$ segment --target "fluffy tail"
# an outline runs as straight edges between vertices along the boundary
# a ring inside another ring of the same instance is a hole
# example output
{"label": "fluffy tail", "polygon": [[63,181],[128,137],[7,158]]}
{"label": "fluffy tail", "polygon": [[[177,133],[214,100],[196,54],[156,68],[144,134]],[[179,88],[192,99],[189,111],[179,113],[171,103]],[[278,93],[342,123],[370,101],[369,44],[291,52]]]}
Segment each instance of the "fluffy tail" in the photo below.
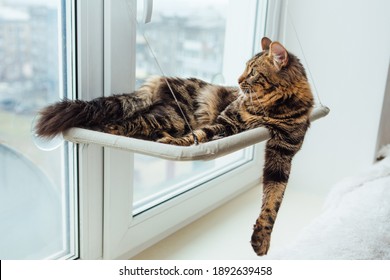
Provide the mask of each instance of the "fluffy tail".
{"label": "fluffy tail", "polygon": [[72,127],[79,127],[93,129],[98,129],[102,127],[103,121],[109,119],[113,120],[123,116],[122,106],[120,100],[114,103],[114,98],[98,98],[91,101],[86,101],[76,100],[72,101],[68,100],[64,100],[44,108],[39,113],[40,116],[35,128],[37,134],[42,137],[50,138]]}

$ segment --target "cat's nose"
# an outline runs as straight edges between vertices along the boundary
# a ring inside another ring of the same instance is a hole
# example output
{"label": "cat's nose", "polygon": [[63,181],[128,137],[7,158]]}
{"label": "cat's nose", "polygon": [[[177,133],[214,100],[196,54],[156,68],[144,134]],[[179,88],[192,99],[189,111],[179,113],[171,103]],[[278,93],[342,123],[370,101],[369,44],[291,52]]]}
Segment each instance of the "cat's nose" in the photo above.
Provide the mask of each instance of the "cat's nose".
{"label": "cat's nose", "polygon": [[240,76],[238,79],[238,82],[239,84],[243,82],[245,78],[244,76]]}

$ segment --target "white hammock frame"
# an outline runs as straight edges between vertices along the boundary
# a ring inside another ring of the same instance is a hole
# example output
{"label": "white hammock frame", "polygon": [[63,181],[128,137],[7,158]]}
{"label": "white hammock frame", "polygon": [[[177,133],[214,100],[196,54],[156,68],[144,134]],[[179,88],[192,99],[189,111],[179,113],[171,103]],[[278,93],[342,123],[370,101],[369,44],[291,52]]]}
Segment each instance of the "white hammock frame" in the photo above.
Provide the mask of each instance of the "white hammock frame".
{"label": "white hammock frame", "polygon": [[[263,127],[259,127],[230,136],[197,145],[187,146],[180,146],[164,144],[146,140],[142,140],[128,137],[115,135],[96,131],[79,128],[72,128],[62,133],[65,140],[80,144],[93,144],[127,151],[137,153],[169,160],[181,161],[210,160],[226,155],[270,138],[269,130]],[[313,108],[310,118],[311,122],[326,116],[330,111],[328,107],[324,106]]]}

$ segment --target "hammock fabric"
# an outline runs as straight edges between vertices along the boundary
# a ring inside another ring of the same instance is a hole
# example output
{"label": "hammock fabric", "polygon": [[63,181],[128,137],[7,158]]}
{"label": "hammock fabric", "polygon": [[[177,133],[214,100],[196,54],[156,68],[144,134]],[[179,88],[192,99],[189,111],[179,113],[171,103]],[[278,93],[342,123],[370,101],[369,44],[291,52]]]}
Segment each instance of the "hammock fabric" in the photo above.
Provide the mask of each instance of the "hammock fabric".
{"label": "hammock fabric", "polygon": [[[259,127],[227,137],[193,146],[178,146],[158,143],[156,142],[109,134],[80,128],[71,128],[63,133],[63,138],[68,141],[83,144],[94,144],[106,147],[114,148],[137,153],[169,160],[182,161],[205,160],[209,160],[217,158],[239,150],[265,140],[269,139],[270,135],[267,129],[263,127]],[[310,121],[314,121],[325,116],[329,113],[329,108],[322,106],[313,109],[310,117]]]}

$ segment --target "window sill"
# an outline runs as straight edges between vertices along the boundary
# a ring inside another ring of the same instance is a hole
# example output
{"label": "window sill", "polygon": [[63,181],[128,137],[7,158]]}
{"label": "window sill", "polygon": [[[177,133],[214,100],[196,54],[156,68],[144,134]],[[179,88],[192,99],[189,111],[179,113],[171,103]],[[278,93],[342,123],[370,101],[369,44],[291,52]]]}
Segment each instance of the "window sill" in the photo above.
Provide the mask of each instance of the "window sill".
{"label": "window sill", "polygon": [[[216,260],[227,259],[260,259],[253,252],[249,242],[252,231],[251,226],[255,220],[258,214],[261,197],[261,187],[256,185],[244,193],[168,237],[134,257],[131,259],[137,260],[160,259],[182,260],[197,259],[212,259]],[[276,250],[283,247],[297,235],[303,227],[313,220],[320,213],[323,198],[319,196],[301,192],[290,188],[286,193],[286,198],[283,205],[274,231],[271,250]],[[299,216],[299,220],[293,218]],[[307,211],[309,206],[311,211]],[[285,237],[288,232],[288,238]],[[225,248],[229,248],[228,252]]]}

